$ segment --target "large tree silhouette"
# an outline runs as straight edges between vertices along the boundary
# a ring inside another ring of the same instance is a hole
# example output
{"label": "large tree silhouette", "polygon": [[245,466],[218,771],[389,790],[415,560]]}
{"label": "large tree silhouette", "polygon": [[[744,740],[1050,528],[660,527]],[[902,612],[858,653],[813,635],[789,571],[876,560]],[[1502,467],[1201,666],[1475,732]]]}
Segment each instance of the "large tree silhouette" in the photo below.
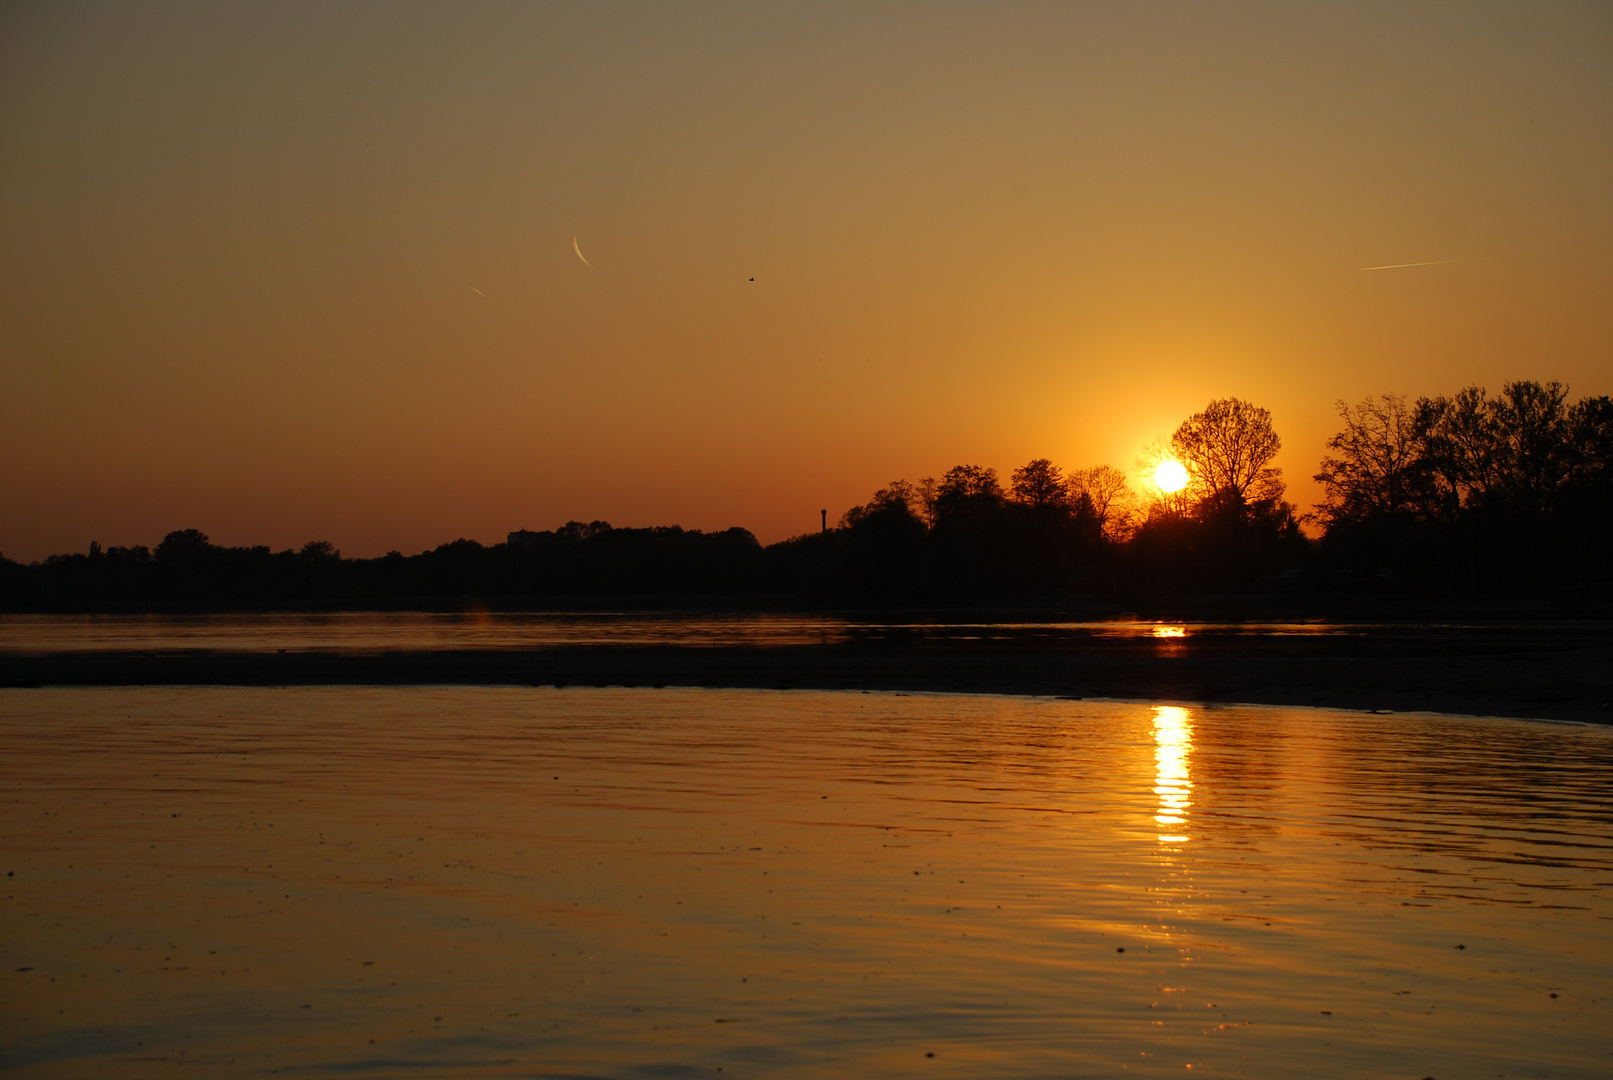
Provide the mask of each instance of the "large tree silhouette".
{"label": "large tree silhouette", "polygon": [[1609,495],[1606,479],[1605,417],[1613,415],[1606,398],[1587,398],[1570,407],[1567,387],[1555,382],[1515,381],[1492,398],[1483,387],[1469,386],[1450,396],[1422,397],[1409,410],[1400,397],[1386,396],[1339,409],[1346,426],[1328,441],[1329,452],[1315,478],[1325,487],[1317,518],[1327,526],[1324,541],[1330,560],[1347,572],[1393,577],[1406,568],[1427,581],[1461,581],[1469,587],[1516,584],[1573,574],[1600,574],[1595,568],[1608,549]]}
{"label": "large tree silhouette", "polygon": [[1108,540],[1118,542],[1128,536],[1134,526],[1135,504],[1125,473],[1109,465],[1099,465],[1090,468],[1071,471],[1066,480],[1068,497],[1073,504],[1084,498],[1088,501],[1100,527],[1101,533]]}
{"label": "large tree silhouette", "polygon": [[1505,384],[1499,396],[1491,399],[1483,387],[1468,387],[1451,397],[1420,398],[1416,405],[1415,420],[1420,460],[1432,483],[1434,502],[1425,509],[1433,515],[1452,520],[1466,511],[1501,512],[1535,518],[1548,516],[1559,492],[1570,480],[1581,455],[1575,434],[1577,412],[1566,406],[1568,387],[1556,382],[1517,381]]}
{"label": "large tree silhouette", "polygon": [[1034,508],[1060,506],[1066,503],[1069,494],[1065,479],[1059,467],[1046,458],[1038,458],[1015,470],[1011,478],[1010,493],[1015,502]]}
{"label": "large tree silhouette", "polygon": [[1188,470],[1196,499],[1216,498],[1243,504],[1278,501],[1285,490],[1280,470],[1270,466],[1281,446],[1269,411],[1234,397],[1210,401],[1205,410],[1190,417],[1173,434],[1170,447]]}
{"label": "large tree silhouette", "polygon": [[1326,444],[1329,451],[1314,478],[1324,486],[1324,502],[1318,506],[1318,516],[1330,526],[1345,523],[1358,523],[1378,518],[1397,522],[1415,509],[1419,486],[1420,442],[1414,416],[1401,396],[1387,394],[1375,399],[1370,397],[1353,407],[1340,400],[1336,406],[1345,428],[1330,438]]}

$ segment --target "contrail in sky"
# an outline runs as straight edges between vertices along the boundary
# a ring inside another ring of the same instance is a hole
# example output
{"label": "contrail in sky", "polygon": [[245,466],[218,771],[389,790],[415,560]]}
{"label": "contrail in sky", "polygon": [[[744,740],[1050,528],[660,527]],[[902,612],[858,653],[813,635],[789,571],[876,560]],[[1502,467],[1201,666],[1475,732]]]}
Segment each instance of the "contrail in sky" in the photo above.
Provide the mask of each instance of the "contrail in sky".
{"label": "contrail in sky", "polygon": [[593,269],[591,264],[581,252],[578,243],[577,238],[574,236],[573,246],[578,258],[587,266],[591,269]]}
{"label": "contrail in sky", "polygon": [[467,288],[486,299],[491,303],[496,303],[482,291],[471,285],[467,285]]}
{"label": "contrail in sky", "polygon": [[1470,261],[1469,259],[1451,259],[1420,262],[1415,262],[1399,264],[1390,264],[1360,268],[1362,271],[1427,266],[1449,264]]}

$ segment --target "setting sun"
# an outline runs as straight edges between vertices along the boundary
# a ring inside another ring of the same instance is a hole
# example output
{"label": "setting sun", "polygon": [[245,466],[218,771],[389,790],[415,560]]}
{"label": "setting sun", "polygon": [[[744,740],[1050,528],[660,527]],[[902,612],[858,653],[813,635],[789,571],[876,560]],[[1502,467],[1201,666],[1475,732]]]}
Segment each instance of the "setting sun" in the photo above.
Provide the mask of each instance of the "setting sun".
{"label": "setting sun", "polygon": [[1180,491],[1188,484],[1188,474],[1186,469],[1180,462],[1173,460],[1167,460],[1160,463],[1155,470],[1153,476],[1154,481],[1160,489],[1168,493],[1174,493]]}
{"label": "setting sun", "polygon": [[1193,1073],[1481,1075],[1494,1064],[1613,1079],[1613,322],[1613,0],[1266,3],[775,3],[0,0],[0,702],[7,916],[24,929],[0,966],[1,1057],[42,1075],[121,1073],[112,1064],[215,1061],[246,1072],[674,1075],[841,1074]]}

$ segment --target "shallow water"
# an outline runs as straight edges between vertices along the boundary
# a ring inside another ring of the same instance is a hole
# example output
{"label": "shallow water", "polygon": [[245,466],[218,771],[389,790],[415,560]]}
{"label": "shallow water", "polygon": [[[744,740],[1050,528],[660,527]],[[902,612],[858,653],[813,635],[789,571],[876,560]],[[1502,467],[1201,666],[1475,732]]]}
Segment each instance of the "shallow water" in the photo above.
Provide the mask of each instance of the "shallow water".
{"label": "shallow water", "polygon": [[1613,1060],[1613,730],[1439,716],[928,695],[587,689],[0,690],[5,896],[0,1064],[22,1075],[310,1075],[1111,1077],[1209,1071],[1225,1075],[1379,1077],[1608,1076]]}
{"label": "shallow water", "polygon": [[1390,624],[1334,622],[1322,619],[1274,622],[1157,621],[1125,617],[1102,621],[974,622],[939,619],[921,622],[887,621],[816,613],[564,612],[500,612],[469,610],[450,612],[285,612],[170,615],[136,614],[0,614],[0,653],[208,650],[219,651],[402,651],[620,646],[765,647],[841,644],[852,640],[947,641],[1003,640],[1051,642],[1122,638],[1182,639],[1199,636],[1412,639],[1431,637],[1466,639],[1501,634],[1511,639],[1559,642],[1581,636],[1608,639],[1613,626],[1597,621]]}
{"label": "shallow water", "polygon": [[768,646],[834,643],[846,639],[846,620],[824,616],[763,613],[537,613],[472,611],[455,612],[289,612],[186,615],[0,615],[0,652],[55,652],[93,650],[344,651],[494,649],[641,645]]}

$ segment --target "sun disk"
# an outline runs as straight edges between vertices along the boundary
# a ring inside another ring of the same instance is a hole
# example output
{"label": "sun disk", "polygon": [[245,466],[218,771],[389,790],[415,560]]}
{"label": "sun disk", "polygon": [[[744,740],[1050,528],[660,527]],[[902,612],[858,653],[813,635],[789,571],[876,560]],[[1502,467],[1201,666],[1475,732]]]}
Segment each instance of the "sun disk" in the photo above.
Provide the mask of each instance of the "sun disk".
{"label": "sun disk", "polygon": [[1188,472],[1180,462],[1168,460],[1158,464],[1153,477],[1155,482],[1160,489],[1168,493],[1178,492],[1186,486],[1188,481]]}

